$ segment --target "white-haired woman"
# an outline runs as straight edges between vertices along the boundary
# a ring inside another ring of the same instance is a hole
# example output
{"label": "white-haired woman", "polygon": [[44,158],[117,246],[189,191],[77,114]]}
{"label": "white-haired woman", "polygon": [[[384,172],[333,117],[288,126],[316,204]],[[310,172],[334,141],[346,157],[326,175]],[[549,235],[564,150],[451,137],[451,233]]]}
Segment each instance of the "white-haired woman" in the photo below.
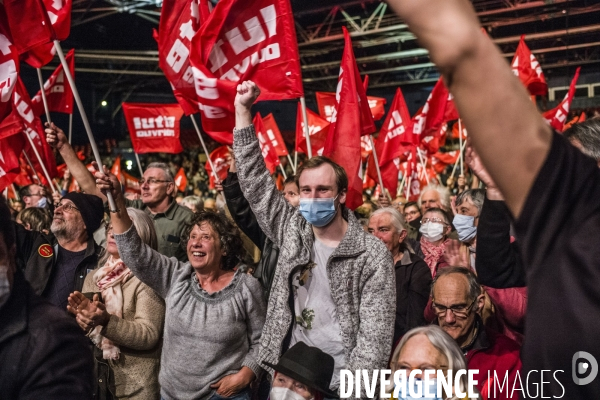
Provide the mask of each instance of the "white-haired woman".
{"label": "white-haired woman", "polygon": [[[97,268],[87,274],[83,287],[83,292],[98,293],[91,302],[82,293],[74,292],[69,297],[68,311],[76,315],[77,322],[102,352],[102,356],[98,356],[101,367],[105,363],[109,364],[114,378],[109,380],[108,385],[99,384],[100,390],[110,390],[117,399],[158,399],[160,395],[158,380],[165,309],[164,301],[149,287],[136,278],[121,260],[113,234],[111,225],[106,225],[107,250],[100,260]],[[157,238],[152,221],[146,212],[128,207],[127,213],[132,220],[136,230],[142,241],[153,249],[157,249]],[[103,378],[99,377],[100,382],[107,383],[105,374]]]}
{"label": "white-haired woman", "polygon": [[[454,386],[454,377],[457,371],[462,370],[467,371],[467,363],[460,349],[454,340],[437,325],[428,325],[410,330],[403,337],[393,353],[390,364],[393,375],[396,371],[405,370],[407,379],[413,370],[441,370],[445,376],[452,370],[452,393],[446,393],[442,396],[432,397],[423,396],[417,398],[430,399],[470,400],[468,396],[457,397],[457,393],[468,394],[468,374],[461,375],[458,387]],[[392,398],[400,400],[415,398],[409,396],[408,385],[406,393],[407,397],[402,397],[402,390],[398,392],[398,397],[393,397],[394,387],[393,383],[387,388],[387,392],[392,394]],[[430,392],[437,393],[437,384],[431,386]],[[422,374],[418,374],[415,378],[424,379]],[[473,385],[473,390],[477,393],[477,388]],[[435,375],[431,375],[431,379],[435,379]]]}

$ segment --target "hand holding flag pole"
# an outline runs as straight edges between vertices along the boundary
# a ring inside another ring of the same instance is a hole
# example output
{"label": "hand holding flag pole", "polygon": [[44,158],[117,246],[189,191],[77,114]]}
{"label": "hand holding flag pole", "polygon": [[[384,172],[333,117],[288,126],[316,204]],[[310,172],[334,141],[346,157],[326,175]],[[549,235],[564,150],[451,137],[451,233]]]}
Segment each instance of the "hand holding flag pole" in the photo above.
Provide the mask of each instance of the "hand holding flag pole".
{"label": "hand holding flag pole", "polygon": [[[69,67],[66,60],[61,46],[59,40],[54,40],[54,45],[58,54],[66,76],[69,83],[72,89],[74,97],[82,118],[84,125],[94,156],[98,165],[99,166],[103,165],[98,148],[96,143],[84,108]],[[114,199],[111,192],[107,190],[106,194],[109,205],[109,210],[112,214],[118,212]]]}

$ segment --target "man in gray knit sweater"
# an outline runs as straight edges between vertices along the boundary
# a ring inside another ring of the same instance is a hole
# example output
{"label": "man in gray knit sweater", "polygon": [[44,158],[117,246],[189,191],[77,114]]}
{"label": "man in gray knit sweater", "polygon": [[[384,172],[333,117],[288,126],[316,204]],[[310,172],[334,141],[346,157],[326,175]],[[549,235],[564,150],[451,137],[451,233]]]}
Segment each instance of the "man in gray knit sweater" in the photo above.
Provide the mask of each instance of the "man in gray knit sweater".
{"label": "man in gray knit sweater", "polygon": [[339,386],[340,369],[360,370],[387,369],[391,349],[395,316],[395,281],[392,257],[381,241],[371,235],[365,233],[351,211],[344,207],[348,182],[347,175],[341,167],[325,157],[316,157],[307,161],[298,169],[297,180],[300,191],[300,208],[291,206],[276,188],[265,166],[252,121],[250,109],[260,92],[254,83],[247,81],[238,86],[235,102],[236,126],[234,133],[234,151],[241,188],[265,234],[280,248],[280,252],[268,305],[267,318],[262,334],[258,359],[275,364],[287,347],[299,341],[319,348],[335,358],[335,371],[330,387],[336,391]]}

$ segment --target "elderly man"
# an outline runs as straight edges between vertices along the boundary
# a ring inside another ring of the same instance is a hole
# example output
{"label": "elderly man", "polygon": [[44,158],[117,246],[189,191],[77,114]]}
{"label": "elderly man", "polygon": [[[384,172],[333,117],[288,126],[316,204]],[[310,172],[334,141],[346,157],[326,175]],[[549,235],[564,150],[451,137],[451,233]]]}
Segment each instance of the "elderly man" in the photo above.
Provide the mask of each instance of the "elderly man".
{"label": "elderly man", "polygon": [[43,186],[36,184],[31,184],[21,188],[19,191],[20,196],[25,205],[25,208],[37,207],[41,208],[45,208],[47,205],[47,200],[45,188]]}
{"label": "elderly man", "polygon": [[236,125],[234,132],[234,150],[240,185],[263,231],[280,249],[268,307],[266,323],[263,329],[259,359],[274,365],[288,346],[302,341],[331,355],[335,361],[335,372],[330,387],[333,391],[339,388],[339,369],[370,370],[386,368],[389,358],[393,335],[395,289],[393,279],[393,259],[382,242],[365,232],[352,213],[345,208],[348,177],[341,167],[325,157],[315,157],[302,164],[297,172],[297,181],[300,191],[300,206],[296,208],[289,204],[275,186],[264,163],[252,120],[250,109],[260,92],[252,81],[239,84],[235,101]]}
{"label": "elderly man", "polygon": [[410,329],[427,324],[423,314],[428,301],[432,278],[430,270],[424,260],[411,252],[404,242],[407,236],[406,226],[400,213],[395,208],[387,207],[376,210],[371,216],[368,225],[368,231],[383,242],[392,255],[395,266],[396,290],[396,316],[394,334],[394,344]]}
{"label": "elderly man", "polygon": [[74,291],[81,291],[86,274],[97,267],[97,261],[104,250],[94,242],[93,233],[101,226],[103,215],[103,208],[102,201],[95,196],[76,192],[71,192],[64,196],[56,206],[51,227],[52,236],[47,236],[35,231],[27,231],[21,227],[17,226],[17,239],[19,251],[17,257],[19,265],[24,271],[25,277],[32,287],[35,293],[47,299],[53,304],[66,311],[67,300],[70,293]]}
{"label": "elderly man", "polygon": [[4,199],[0,197],[0,358],[0,392],[3,399],[41,399],[64,400],[92,399],[93,370],[92,355],[86,339],[74,320],[35,294],[25,279],[21,271],[17,269],[16,256],[18,252],[16,244],[16,233],[12,224],[9,209]]}
{"label": "elderly man", "polygon": [[584,153],[586,155],[594,159],[600,168],[600,120],[596,118],[575,124],[565,131],[564,135],[570,142],[574,146]]}
{"label": "elderly man", "polygon": [[424,188],[421,192],[419,200],[419,204],[421,208],[421,212],[424,214],[428,209],[433,208],[438,208],[442,209],[447,212],[451,211],[450,210],[450,194],[447,188],[440,185],[430,184]]}
{"label": "elderly man", "polygon": [[[143,210],[152,218],[158,238],[158,251],[162,254],[176,258],[181,261],[187,260],[186,252],[180,244],[180,237],[183,230],[190,221],[193,213],[187,208],[179,205],[174,200],[176,189],[173,175],[167,164],[156,162],[148,165],[140,182],[141,200],[127,200],[126,206]],[[46,124],[46,136],[48,144],[59,151],[70,171],[84,192],[96,195],[106,202],[106,197],[96,188],[95,179],[79,159],[71,146],[68,142],[64,132],[53,124]]]}
{"label": "elderly man", "polygon": [[[516,396],[512,390],[515,383],[516,376],[521,367],[521,362],[519,356],[520,347],[516,342],[501,334],[488,329],[484,326],[479,313],[484,305],[484,296],[474,273],[468,269],[461,267],[450,267],[439,271],[434,280],[431,288],[432,308],[437,317],[436,323],[455,340],[465,355],[469,369],[479,371],[475,376],[478,382],[478,389],[487,394],[487,399],[517,399],[519,391]],[[488,381],[495,373],[502,383],[506,377],[509,383],[501,391],[499,387],[494,387],[494,381]],[[515,384],[520,386],[520,381]]]}

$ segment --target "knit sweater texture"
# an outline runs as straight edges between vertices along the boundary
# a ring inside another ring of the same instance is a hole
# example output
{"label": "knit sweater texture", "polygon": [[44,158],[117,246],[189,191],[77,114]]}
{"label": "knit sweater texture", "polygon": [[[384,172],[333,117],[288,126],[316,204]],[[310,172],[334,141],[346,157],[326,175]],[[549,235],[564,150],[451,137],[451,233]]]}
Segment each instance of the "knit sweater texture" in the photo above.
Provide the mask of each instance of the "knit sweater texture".
{"label": "knit sweater texture", "polygon": [[[394,264],[391,254],[380,240],[365,232],[352,213],[344,209],[344,217],[348,222],[348,228],[342,240],[329,259],[326,266],[331,294],[336,307],[344,350],[346,368],[350,370],[370,370],[387,368],[392,345],[396,305]],[[314,240],[313,228],[301,215],[297,208],[291,206],[277,189],[265,165],[254,128],[250,126],[234,131],[234,150],[240,185],[263,231],[280,249],[279,256],[268,305],[267,317],[260,344],[259,361],[276,364],[282,354],[283,342],[293,323],[293,313],[289,306],[290,295],[290,276],[309,263]]]}
{"label": "knit sweater texture", "polygon": [[229,285],[217,292],[210,294],[200,287],[194,271],[189,262],[184,263],[156,252],[142,242],[133,226],[128,231],[114,236],[123,261],[139,279],[157,292],[166,302],[164,339],[159,378],[162,397],[167,400],[208,399],[215,391],[209,387],[227,375],[236,373],[244,366],[250,368],[259,377],[261,370],[257,359],[260,338],[265,319],[266,306],[260,285],[256,279],[238,269]]}
{"label": "knit sweater texture", "polygon": [[[102,329],[101,334],[119,346],[121,353],[118,360],[107,360],[113,371],[114,379],[114,394],[119,399],[134,399],[138,400],[153,399],[159,399],[160,395],[158,380],[165,310],[165,303],[152,289],[132,275],[122,286],[123,300],[123,319],[111,314],[108,324]],[[83,292],[101,292],[93,280],[93,276],[98,267],[87,275],[83,287]]]}

